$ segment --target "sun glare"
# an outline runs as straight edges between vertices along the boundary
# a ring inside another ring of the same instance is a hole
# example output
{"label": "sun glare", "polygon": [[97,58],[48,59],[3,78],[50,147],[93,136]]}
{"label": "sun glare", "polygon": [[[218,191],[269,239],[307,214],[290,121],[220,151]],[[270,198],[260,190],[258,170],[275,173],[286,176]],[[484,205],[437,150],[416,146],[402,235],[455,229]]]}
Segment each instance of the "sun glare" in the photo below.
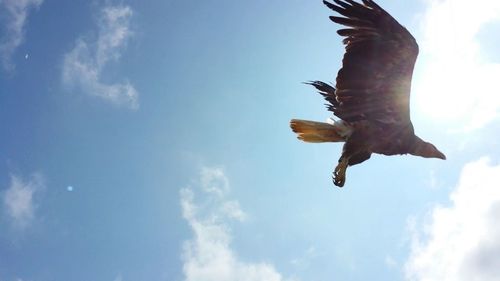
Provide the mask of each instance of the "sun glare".
{"label": "sun glare", "polygon": [[467,91],[468,93],[467,85],[468,83],[462,84],[457,81],[462,81],[466,77],[457,78],[461,75],[452,67],[446,66],[446,63],[430,63],[424,67],[422,76],[416,79],[414,89],[414,99],[416,110],[421,113],[426,115],[431,118],[438,118],[444,121],[450,121],[466,114],[468,108]]}
{"label": "sun glare", "polygon": [[427,117],[436,121],[449,123],[453,127],[461,127],[465,129],[470,129],[481,126],[490,121],[497,115],[497,110],[500,106],[500,98],[495,91],[499,82],[500,72],[500,64],[475,62],[471,61],[467,62],[446,62],[430,62],[421,69],[423,73],[415,82],[413,89],[413,99],[415,112],[419,114],[423,114]]}
{"label": "sun glare", "polygon": [[[412,97],[414,113],[423,115],[436,122],[445,122],[449,124],[451,129],[471,129],[482,126],[495,118],[500,107],[500,95],[495,93],[500,81],[500,64],[487,61],[481,51],[481,45],[477,35],[482,26],[489,22],[500,19],[500,4],[491,5],[492,9],[485,14],[480,12],[476,13],[470,11],[470,6],[467,1],[456,1],[447,0],[434,3],[432,8],[424,15],[421,27],[423,33],[420,42],[420,54],[415,73]],[[458,20],[467,16],[467,21]]]}

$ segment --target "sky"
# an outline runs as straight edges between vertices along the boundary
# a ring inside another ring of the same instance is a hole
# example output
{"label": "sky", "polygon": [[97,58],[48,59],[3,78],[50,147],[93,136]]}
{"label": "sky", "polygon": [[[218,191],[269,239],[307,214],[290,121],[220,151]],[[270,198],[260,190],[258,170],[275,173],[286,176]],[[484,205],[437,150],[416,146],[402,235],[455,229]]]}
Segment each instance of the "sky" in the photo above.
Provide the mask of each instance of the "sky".
{"label": "sky", "polygon": [[308,144],[300,142],[289,128],[289,119],[296,118],[323,121],[331,117],[320,95],[302,81],[317,80],[333,82],[343,54],[341,39],[334,33],[338,27],[327,19],[332,13],[318,1],[232,1],[120,0],[67,1],[47,0],[0,0],[0,281],[90,280],[99,281],[157,280],[180,281],[321,281],[325,280],[492,281],[500,275],[500,179],[499,136],[500,96],[496,87],[500,71],[499,39],[500,23],[500,1],[428,0],[378,2],[414,35],[421,47],[412,85],[411,114],[417,135],[431,142],[447,155],[447,161],[406,156],[377,156],[348,170],[346,185],[341,189],[332,185],[331,174],[341,152],[341,144]]}

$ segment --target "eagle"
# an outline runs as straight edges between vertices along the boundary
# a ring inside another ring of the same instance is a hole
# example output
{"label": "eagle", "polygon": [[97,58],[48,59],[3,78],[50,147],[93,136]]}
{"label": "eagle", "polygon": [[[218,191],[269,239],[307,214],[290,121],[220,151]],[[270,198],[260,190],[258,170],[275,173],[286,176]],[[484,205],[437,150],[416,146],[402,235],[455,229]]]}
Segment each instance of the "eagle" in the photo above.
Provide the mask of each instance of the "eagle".
{"label": "eagle", "polygon": [[429,158],[447,159],[445,155],[432,144],[423,140],[415,135],[414,128],[410,119],[410,109],[409,105],[412,75],[419,49],[415,38],[387,12],[372,0],[362,0],[362,3],[351,0],[332,0],[335,2],[322,1],[327,7],[341,16],[329,16],[330,20],[345,27],[336,32],[343,37],[345,52],[342,61],[342,66],[338,72],[335,86],[319,81],[305,82],[315,87],[327,102],[326,107],[339,119],[327,123],[295,119],[291,119],[290,126],[300,140],[313,143],[330,142],[344,142],[342,153],[334,170],[332,178],[334,185],[344,187],[347,167],[367,161],[372,154],[395,155],[409,154]]}

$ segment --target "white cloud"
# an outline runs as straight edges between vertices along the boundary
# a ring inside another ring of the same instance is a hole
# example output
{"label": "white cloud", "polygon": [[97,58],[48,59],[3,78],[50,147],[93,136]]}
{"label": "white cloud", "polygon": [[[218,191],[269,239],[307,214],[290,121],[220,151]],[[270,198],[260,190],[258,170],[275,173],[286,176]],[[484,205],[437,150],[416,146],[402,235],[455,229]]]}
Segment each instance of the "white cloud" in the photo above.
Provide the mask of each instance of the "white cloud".
{"label": "white cloud", "polygon": [[36,206],[34,200],[34,195],[44,187],[42,175],[36,174],[30,180],[26,181],[14,175],[11,175],[11,182],[9,187],[3,195],[3,203],[6,213],[16,227],[25,228],[34,220]]}
{"label": "white cloud", "polygon": [[416,108],[435,120],[449,123],[453,121],[454,125],[462,130],[470,130],[480,128],[499,116],[500,106],[500,96],[497,89],[497,81],[500,76],[500,64],[488,61],[482,51],[481,43],[478,37],[478,32],[489,23],[500,20],[500,1],[494,0],[478,0],[473,2],[466,0],[426,0],[428,7],[421,20],[421,28],[424,34],[419,43],[421,49],[419,60],[422,65],[414,82]]}
{"label": "white cloud", "polygon": [[[228,224],[232,219],[242,220],[246,216],[239,206],[238,201],[226,199],[229,188],[229,182],[222,169],[216,168],[204,168],[201,173],[199,183],[199,189],[185,188],[180,191],[183,215],[193,231],[194,237],[183,245],[183,269],[186,281],[259,281],[263,280],[270,281],[278,281],[285,280],[273,265],[264,262],[252,263],[241,261],[231,247],[231,230]],[[202,195],[202,202],[195,202],[195,195]]]}
{"label": "white cloud", "polygon": [[215,194],[219,196],[223,196],[227,192],[229,188],[229,184],[228,180],[225,176],[223,170],[220,168],[209,168],[203,167],[201,171],[201,186],[205,192]]}
{"label": "white cloud", "polygon": [[99,30],[96,40],[85,39],[81,38],[76,41],[74,49],[67,53],[64,58],[63,71],[62,75],[63,83],[71,89],[78,89],[91,95],[99,97],[116,105],[126,106],[132,109],[138,109],[138,93],[134,86],[126,80],[120,83],[112,83],[110,84],[102,82],[102,74],[104,69],[109,63],[120,59],[121,53],[132,34],[129,26],[129,22],[133,12],[129,6],[109,6],[102,9],[99,19]]}
{"label": "white cloud", "polygon": [[439,206],[433,208],[426,223],[418,230],[419,226],[412,224],[412,246],[410,255],[405,267],[407,280],[422,281],[496,281],[500,275],[500,226],[500,192],[498,176],[500,172],[500,165],[492,166],[486,157],[478,161],[468,164],[463,168],[459,182],[456,188],[450,195],[451,206],[447,207]]}
{"label": "white cloud", "polygon": [[17,48],[23,43],[24,39],[25,27],[28,15],[31,8],[37,8],[42,4],[43,0],[1,0],[0,5],[0,13],[5,13],[5,20],[6,22],[4,26],[5,34],[0,40],[0,59],[5,70],[8,71],[12,71],[14,67],[12,61],[12,56]]}

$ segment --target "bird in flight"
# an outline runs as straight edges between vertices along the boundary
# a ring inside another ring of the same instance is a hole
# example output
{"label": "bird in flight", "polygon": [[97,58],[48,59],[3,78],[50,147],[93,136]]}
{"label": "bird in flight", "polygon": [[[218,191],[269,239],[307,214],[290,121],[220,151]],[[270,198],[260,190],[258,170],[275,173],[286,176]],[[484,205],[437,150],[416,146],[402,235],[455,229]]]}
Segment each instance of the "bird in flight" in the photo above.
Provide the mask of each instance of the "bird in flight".
{"label": "bird in flight", "polygon": [[345,27],[336,32],[344,38],[345,51],[341,68],[338,72],[335,86],[319,81],[306,82],[314,86],[327,102],[327,107],[338,119],[328,123],[294,119],[290,123],[293,132],[297,133],[300,140],[313,143],[330,142],[344,142],[342,153],[334,170],[332,178],[335,185],[340,187],[344,185],[348,166],[359,164],[369,159],[373,153],[387,155],[410,154],[427,158],[446,159],[445,155],[432,144],[423,140],[415,135],[410,116],[409,104],[412,74],[418,53],[418,46],[414,37],[387,12],[371,0],[364,0],[360,3],[352,0],[333,0],[334,3],[323,1],[326,6],[341,15],[329,17],[332,21]]}

